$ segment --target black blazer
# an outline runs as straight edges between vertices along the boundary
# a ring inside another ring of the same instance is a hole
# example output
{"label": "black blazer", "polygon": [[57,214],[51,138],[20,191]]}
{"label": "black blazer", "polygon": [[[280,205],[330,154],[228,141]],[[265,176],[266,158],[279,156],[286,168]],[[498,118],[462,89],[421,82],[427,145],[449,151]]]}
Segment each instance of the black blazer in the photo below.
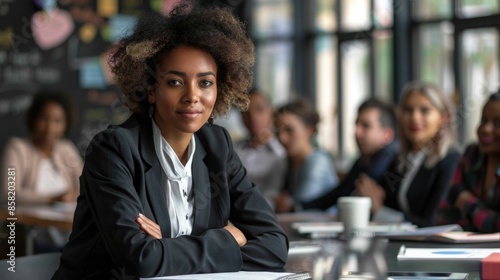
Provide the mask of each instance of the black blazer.
{"label": "black blazer", "polygon": [[[440,201],[447,195],[451,181],[451,179],[460,155],[456,150],[450,150],[444,158],[439,161],[431,168],[427,168],[423,162],[410,184],[407,194],[407,198],[410,212],[405,214],[405,219],[420,227],[434,225]],[[391,166],[379,183],[384,189],[386,195],[384,205],[402,212],[398,199],[401,183],[405,175],[398,171],[397,167],[399,159],[396,157]]]}
{"label": "black blazer", "polygon": [[[80,192],[70,239],[63,250],[60,265],[52,279],[128,279],[181,274],[219,272],[246,270],[282,270],[287,259],[288,241],[269,205],[254,186],[246,178],[246,171],[233,149],[230,137],[225,129],[215,125],[205,125],[196,134],[196,147],[192,167],[193,176],[194,220],[192,235],[170,238],[170,226],[165,190],[161,183],[162,170],[154,149],[151,118],[134,115],[122,125],[112,127],[96,135],[89,146],[82,175],[80,179]],[[163,238],[158,240],[146,235],[135,221],[140,212],[160,225]],[[244,233],[248,240],[247,244],[240,248],[230,233],[223,228],[230,221]]]}
{"label": "black blazer", "polygon": [[318,209],[325,210],[334,205],[336,205],[339,197],[352,195],[355,189],[355,182],[363,172],[374,180],[379,181],[384,175],[399,151],[399,142],[394,141],[381,149],[372,156],[368,162],[363,157],[359,157],[352,166],[350,170],[342,182],[332,190],[318,198],[308,202],[302,203],[302,209]]}

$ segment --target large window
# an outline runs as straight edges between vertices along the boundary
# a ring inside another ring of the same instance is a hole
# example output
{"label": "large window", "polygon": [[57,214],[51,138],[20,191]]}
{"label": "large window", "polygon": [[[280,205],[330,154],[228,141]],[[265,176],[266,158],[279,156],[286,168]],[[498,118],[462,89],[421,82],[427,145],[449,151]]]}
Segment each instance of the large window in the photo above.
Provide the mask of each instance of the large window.
{"label": "large window", "polygon": [[476,135],[475,131],[480,119],[480,114],[484,101],[490,93],[498,89],[499,83],[499,60],[498,56],[499,46],[499,36],[497,28],[482,28],[480,29],[471,29],[463,31],[462,41],[460,42],[462,51],[461,60],[462,70],[460,74],[463,78],[463,97],[459,105],[459,114],[464,118],[460,121],[463,124],[464,142],[476,141]]}
{"label": "large window", "polygon": [[276,0],[272,1],[260,0],[254,0],[252,14],[253,14],[251,31],[254,39],[259,42],[256,52],[257,59],[255,77],[259,88],[268,94],[273,104],[281,104],[288,101],[292,90],[291,85],[292,73],[294,58],[294,46],[293,42],[294,26],[293,18],[294,8],[292,1],[288,0]]}
{"label": "large window", "polygon": [[457,113],[457,126],[459,133],[460,144],[465,145],[476,140],[476,129],[479,122],[482,107],[485,100],[490,93],[497,90],[500,84],[499,62],[499,54],[500,0],[469,0],[443,1],[426,0],[413,2],[413,12],[412,29],[415,35],[417,48],[413,62],[415,78],[435,83],[455,102]]}
{"label": "large window", "polygon": [[354,139],[354,126],[357,108],[363,100],[371,96],[376,96],[385,100],[393,100],[392,48],[393,0],[374,1],[370,0],[254,0],[252,3],[251,32],[257,48],[256,75],[256,85],[268,93],[275,106],[279,106],[299,96],[308,98],[315,103],[321,119],[317,140],[319,146],[331,152],[342,169],[348,166],[357,154],[357,150]]}
{"label": "large window", "polygon": [[336,157],[336,161],[346,167],[358,153],[354,140],[354,125],[357,107],[365,99],[373,96],[389,102],[396,102],[403,84],[411,80],[422,80],[437,84],[455,103],[457,111],[457,125],[460,144],[464,145],[475,140],[475,131],[486,96],[500,86],[499,34],[500,22],[500,0],[420,0],[416,1],[366,0],[252,0],[251,5],[251,32],[257,48],[256,85],[266,91],[272,98],[274,106],[278,106],[298,96],[306,97],[314,102],[322,118],[318,136],[318,145],[327,149]]}

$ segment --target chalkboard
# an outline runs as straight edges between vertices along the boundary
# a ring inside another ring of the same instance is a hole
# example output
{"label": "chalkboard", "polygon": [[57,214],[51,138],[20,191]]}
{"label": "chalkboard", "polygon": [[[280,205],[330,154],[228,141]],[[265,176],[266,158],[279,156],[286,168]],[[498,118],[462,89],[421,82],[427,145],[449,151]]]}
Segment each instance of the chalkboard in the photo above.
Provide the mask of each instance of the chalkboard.
{"label": "chalkboard", "polygon": [[110,45],[133,27],[138,17],[154,8],[149,1],[128,0],[124,1],[112,0],[89,1],[79,0],[44,1],[38,0],[0,0],[0,120],[0,144],[3,151],[7,140],[13,136],[28,136],[23,114],[31,102],[32,95],[40,89],[54,89],[70,94],[77,107],[77,121],[68,136],[77,146],[82,156],[92,136],[112,123],[120,123],[128,116],[128,112],[121,102],[121,96],[106,71],[105,52]]}
{"label": "chalkboard", "polygon": [[[112,79],[107,68],[106,51],[110,45],[132,30],[139,17],[151,11],[165,11],[179,0],[0,0],[0,119],[0,147],[3,152],[7,140],[13,136],[27,137],[28,133],[25,123],[24,114],[35,92],[42,89],[54,89],[68,93],[77,105],[78,118],[68,137],[73,141],[83,157],[87,146],[94,135],[112,123],[120,123],[128,117],[129,111],[123,106],[122,97],[116,86],[112,84]],[[245,5],[243,0],[208,0],[199,2],[203,5],[220,5],[232,8],[236,15],[241,17]]]}

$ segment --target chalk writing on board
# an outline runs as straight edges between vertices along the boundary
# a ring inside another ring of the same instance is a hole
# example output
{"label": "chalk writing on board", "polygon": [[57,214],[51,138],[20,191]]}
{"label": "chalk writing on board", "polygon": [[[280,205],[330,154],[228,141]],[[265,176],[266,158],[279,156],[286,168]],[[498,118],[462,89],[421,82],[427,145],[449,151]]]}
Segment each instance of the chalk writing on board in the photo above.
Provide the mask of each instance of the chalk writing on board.
{"label": "chalk writing on board", "polygon": [[32,97],[31,95],[25,94],[27,95],[22,95],[14,97],[10,99],[0,99],[0,116],[7,115],[7,114],[18,115],[25,112],[31,103]]}
{"label": "chalk writing on board", "polygon": [[0,61],[4,60],[5,62],[1,72],[0,77],[4,84],[27,84],[31,83],[50,84],[57,84],[62,80],[61,68],[56,65],[42,65],[42,54],[37,50],[35,49],[28,52],[12,52],[7,55],[5,52],[0,52]]}

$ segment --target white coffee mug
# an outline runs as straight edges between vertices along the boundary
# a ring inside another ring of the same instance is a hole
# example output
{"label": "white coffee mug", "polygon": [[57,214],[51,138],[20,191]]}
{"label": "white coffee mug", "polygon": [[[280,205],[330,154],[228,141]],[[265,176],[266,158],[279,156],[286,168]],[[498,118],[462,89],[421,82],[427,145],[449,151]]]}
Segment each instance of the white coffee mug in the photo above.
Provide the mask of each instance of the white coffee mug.
{"label": "white coffee mug", "polygon": [[338,207],[340,212],[340,219],[344,226],[344,233],[347,237],[354,231],[360,230],[364,230],[368,227],[370,219],[371,207],[371,198],[367,197],[355,196],[348,196],[344,197],[340,197],[337,202]]}

